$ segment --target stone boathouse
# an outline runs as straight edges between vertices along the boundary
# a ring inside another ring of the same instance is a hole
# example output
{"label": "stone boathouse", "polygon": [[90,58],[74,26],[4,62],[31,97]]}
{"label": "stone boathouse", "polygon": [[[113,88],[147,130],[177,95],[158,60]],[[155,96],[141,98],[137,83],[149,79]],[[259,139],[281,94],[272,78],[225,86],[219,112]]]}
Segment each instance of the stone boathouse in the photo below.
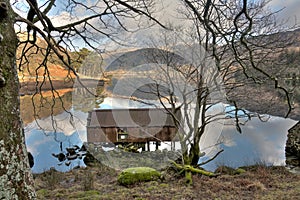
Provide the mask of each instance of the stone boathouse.
{"label": "stone boathouse", "polygon": [[[87,141],[95,143],[105,143],[107,142],[116,144],[133,143],[145,144],[150,142],[154,142],[158,143],[164,141],[176,141],[177,128],[171,115],[165,108],[131,108],[129,109],[99,109],[93,110],[88,113],[87,128]],[[181,119],[181,113],[176,114],[177,119]]]}

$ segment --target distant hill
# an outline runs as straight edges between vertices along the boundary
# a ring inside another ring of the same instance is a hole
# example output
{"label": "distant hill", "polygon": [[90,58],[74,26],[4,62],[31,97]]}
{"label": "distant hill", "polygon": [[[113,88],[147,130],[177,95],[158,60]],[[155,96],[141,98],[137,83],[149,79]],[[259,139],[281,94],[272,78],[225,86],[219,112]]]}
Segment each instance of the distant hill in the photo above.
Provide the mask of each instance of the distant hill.
{"label": "distant hill", "polygon": [[141,49],[125,52],[120,55],[108,65],[105,71],[124,70],[130,70],[131,68],[145,64],[153,63],[166,64],[172,65],[173,64],[185,64],[185,62],[183,58],[176,54],[175,53],[160,49],[156,48],[144,48],[142,49]]}
{"label": "distant hill", "polygon": [[[35,81],[37,77],[41,80],[45,74],[50,75],[51,79],[56,80],[64,80],[67,76],[74,77],[74,75],[67,70],[63,65],[61,61],[59,61],[58,57],[52,53],[48,56],[47,63],[47,72],[43,66],[39,68],[39,65],[44,61],[45,49],[47,46],[46,42],[42,38],[37,37],[35,44],[41,48],[39,49],[35,46],[31,46],[31,44],[27,44],[25,49],[27,57],[26,55],[27,60],[23,59],[22,62],[23,64],[18,73],[19,79],[22,82],[31,81]],[[21,44],[17,50],[17,65],[21,62],[20,58],[26,44]],[[23,41],[27,40],[27,32],[22,34],[18,34],[19,41]]]}
{"label": "distant hill", "polygon": [[[300,29],[296,29],[298,30],[267,35],[252,38],[251,41],[257,43],[258,45],[265,44],[271,45],[280,40],[283,48],[283,51],[275,53],[270,52],[270,57],[267,59],[274,59],[281,63],[281,65],[276,66],[267,66],[265,70],[279,78],[279,84],[289,90],[290,94],[290,99],[292,103],[292,111],[289,116],[291,119],[300,120],[300,70]],[[288,109],[287,101],[286,101],[285,96],[282,91],[274,89],[274,82],[267,81],[261,85],[253,84],[248,84],[242,87],[236,88],[228,93],[228,97],[233,100],[237,101],[238,105],[242,108],[263,114],[269,114],[282,117],[286,116]],[[156,63],[166,63],[171,62],[178,64],[185,64],[185,61],[179,56],[173,53],[158,49],[152,48],[146,48],[120,53],[118,56],[116,53],[114,60],[110,63],[106,69],[106,71],[125,71],[130,70],[134,67],[153,62]],[[285,65],[284,69],[280,68]],[[253,73],[257,73],[254,69]]]}
{"label": "distant hill", "polygon": [[299,50],[300,46],[300,28],[299,28],[297,29],[296,29],[292,31],[290,31],[279,33],[277,34],[280,34],[281,37],[287,38],[291,38],[293,40],[291,41],[290,42],[289,48],[290,47],[297,47]]}
{"label": "distant hill", "polygon": [[[280,40],[284,41],[283,46],[284,50],[279,54],[274,54],[274,59],[278,61],[282,65],[268,66],[266,70],[278,78],[279,86],[283,87],[289,91],[289,97],[292,104],[292,110],[288,117],[296,120],[300,120],[300,28],[293,31],[283,32],[265,36],[263,40],[268,40],[269,43],[273,41]],[[281,90],[275,90],[274,82],[267,81],[261,85],[255,84],[251,84],[237,89],[230,94],[232,99],[236,100],[241,107],[264,114],[269,114],[283,117],[287,114],[288,106],[286,96]]]}

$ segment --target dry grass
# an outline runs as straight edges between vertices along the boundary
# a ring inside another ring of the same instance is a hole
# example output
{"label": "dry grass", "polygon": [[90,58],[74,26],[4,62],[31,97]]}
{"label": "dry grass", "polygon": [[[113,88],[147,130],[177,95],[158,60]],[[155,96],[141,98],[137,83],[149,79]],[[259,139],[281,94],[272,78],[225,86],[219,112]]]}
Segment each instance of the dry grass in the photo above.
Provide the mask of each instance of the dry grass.
{"label": "dry grass", "polygon": [[[300,199],[300,175],[292,174],[283,167],[266,167],[261,165],[244,168],[247,172],[237,175],[222,174],[215,178],[211,178],[197,175],[193,175],[194,186],[186,186],[183,178],[169,172],[165,176],[165,180],[161,181],[154,181],[137,184],[129,187],[124,187],[117,184],[117,176],[118,172],[100,165],[96,165],[91,167],[72,170],[71,172],[65,173],[58,172],[50,174],[56,181],[49,183],[45,177],[49,177],[49,171],[35,176],[36,187],[38,195],[38,199],[152,199],[231,199]],[[54,177],[60,177],[58,180]]]}

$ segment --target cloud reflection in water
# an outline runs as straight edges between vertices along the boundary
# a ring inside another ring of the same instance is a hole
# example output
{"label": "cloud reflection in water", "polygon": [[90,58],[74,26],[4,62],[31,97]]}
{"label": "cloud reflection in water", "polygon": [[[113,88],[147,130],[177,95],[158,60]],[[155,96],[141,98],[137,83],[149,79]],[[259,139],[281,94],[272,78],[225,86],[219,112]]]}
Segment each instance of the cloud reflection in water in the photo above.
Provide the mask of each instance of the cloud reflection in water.
{"label": "cloud reflection in water", "polygon": [[[213,135],[214,131],[218,132],[221,128],[216,126],[211,126],[209,132],[205,132],[204,139],[200,140],[203,147],[208,140],[210,144],[216,144],[222,142],[212,150],[208,148],[203,150],[207,153],[202,159],[202,161],[214,155],[218,149],[224,149],[224,152],[219,155],[214,161],[207,164],[203,167],[209,170],[213,170],[220,165],[225,165],[233,167],[237,167],[245,165],[251,165],[259,163],[270,165],[285,165],[285,146],[288,130],[297,122],[293,120],[276,117],[271,117],[267,122],[263,122],[256,118],[254,118],[242,126],[242,134],[238,133],[234,125],[227,125],[222,128],[221,137]],[[63,150],[67,147],[74,145],[80,146],[86,139],[86,127],[87,114],[77,110],[71,110],[75,117],[75,126],[70,125],[68,115],[66,112],[56,116],[59,133],[53,133],[51,117],[37,121],[41,126],[45,128],[46,132],[41,131],[35,121],[28,125],[25,130],[26,142],[28,149],[33,155],[35,159],[35,165],[32,170],[36,173],[40,173],[53,167],[61,171],[66,171],[78,165],[84,166],[83,161],[77,161],[68,167],[63,165],[59,166],[58,161],[51,153],[59,153],[60,149],[60,142],[62,142]],[[148,107],[150,106],[135,101],[131,101],[127,99],[105,98],[103,102],[100,106],[100,109],[117,108],[133,108]],[[170,146],[167,144],[160,147],[162,149]]]}

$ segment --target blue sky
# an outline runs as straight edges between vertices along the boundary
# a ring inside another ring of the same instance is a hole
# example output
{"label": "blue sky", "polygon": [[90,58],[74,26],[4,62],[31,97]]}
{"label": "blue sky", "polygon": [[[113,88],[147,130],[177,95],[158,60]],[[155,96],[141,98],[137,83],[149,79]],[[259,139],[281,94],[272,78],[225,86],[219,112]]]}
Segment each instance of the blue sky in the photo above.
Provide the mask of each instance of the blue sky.
{"label": "blue sky", "polygon": [[282,12],[279,13],[279,16],[282,18],[289,19],[292,21],[294,21],[296,17],[298,21],[299,24],[300,20],[300,1],[298,0],[272,0],[269,4],[271,5],[269,6],[275,9],[279,9],[283,8]]}
{"label": "blue sky", "polygon": [[[300,13],[299,15],[300,5],[300,1],[298,0],[271,0],[269,4],[270,7],[275,9],[279,9],[284,8],[284,10],[279,15],[283,18],[289,18],[293,19],[296,15],[299,20],[300,18]],[[15,6],[16,6],[23,11],[27,11],[28,7],[26,0],[21,0],[15,1],[17,0],[11,0],[11,3]],[[160,0],[155,0],[161,3],[162,1],[165,6],[167,6],[171,9],[176,9],[177,5],[174,1],[175,0],[163,0],[165,1]],[[62,11],[61,8],[64,7],[65,2],[63,1],[56,1],[55,6],[56,4],[56,8],[60,11]],[[47,0],[38,0],[39,4],[39,5],[43,5],[46,1]],[[92,2],[94,0],[83,0],[79,2],[83,2],[82,3],[88,2]],[[57,10],[50,13],[53,15],[57,14]],[[26,12],[24,12],[22,16],[26,16]],[[25,6],[23,5],[26,4]]]}

